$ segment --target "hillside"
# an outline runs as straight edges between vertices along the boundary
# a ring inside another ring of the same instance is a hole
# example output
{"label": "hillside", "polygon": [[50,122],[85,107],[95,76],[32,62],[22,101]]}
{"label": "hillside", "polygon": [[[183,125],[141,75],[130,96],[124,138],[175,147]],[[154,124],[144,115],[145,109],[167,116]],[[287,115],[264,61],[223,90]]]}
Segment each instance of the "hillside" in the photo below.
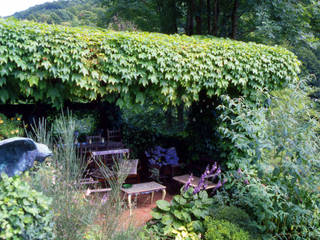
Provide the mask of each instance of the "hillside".
{"label": "hillside", "polygon": [[105,8],[101,7],[100,0],[57,0],[59,1],[50,2],[34,6],[24,11],[18,12],[12,16],[18,19],[22,19],[31,20],[44,23],[53,24],[58,24],[70,26],[99,26],[104,27],[100,20],[104,18]]}

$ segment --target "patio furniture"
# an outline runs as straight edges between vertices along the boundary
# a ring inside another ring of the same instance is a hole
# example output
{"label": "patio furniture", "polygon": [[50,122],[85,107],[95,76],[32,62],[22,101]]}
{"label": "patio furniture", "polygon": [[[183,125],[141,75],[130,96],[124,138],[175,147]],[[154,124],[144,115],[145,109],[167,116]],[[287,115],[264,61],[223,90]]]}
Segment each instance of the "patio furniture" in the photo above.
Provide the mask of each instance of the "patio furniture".
{"label": "patio furniture", "polygon": [[91,156],[93,161],[101,160],[102,161],[104,165],[109,166],[113,165],[115,159],[129,159],[129,153],[130,153],[129,149],[111,149],[113,150],[97,151],[93,151],[91,152]]}
{"label": "patio furniture", "polygon": [[96,135],[98,136],[86,136],[86,142],[91,143],[103,143],[104,141],[103,137],[100,135]]}
{"label": "patio furniture", "polygon": [[123,160],[124,160],[123,165],[124,163],[124,169],[128,171],[123,174],[127,174],[127,179],[131,179],[134,178],[138,183],[140,179],[138,172],[138,168],[139,160],[137,159],[128,159],[129,157],[129,153],[130,153],[129,149],[112,149],[114,150],[96,151],[92,151],[91,154],[92,161],[95,163],[94,171],[92,172],[92,176],[97,179],[101,181],[106,181],[105,176],[101,173],[100,166],[101,168],[101,163],[96,161],[101,161],[103,165],[111,169],[114,164],[114,161]]}
{"label": "patio furniture", "polygon": [[83,155],[90,153],[93,151],[106,150],[108,147],[106,142],[90,142],[92,143],[86,142],[81,142],[76,145],[79,150],[79,153]]}
{"label": "patio furniture", "polygon": [[107,129],[107,143],[110,148],[116,148],[121,147],[123,146],[121,132],[120,130],[113,130]]}
{"label": "patio furniture", "polygon": [[127,174],[126,183],[128,179],[136,179],[136,182],[140,183],[140,177],[138,173],[138,169],[139,159],[129,159],[124,161],[124,167],[127,171],[124,173]]}
{"label": "patio furniture", "polygon": [[156,182],[152,181],[152,182],[141,183],[137,184],[133,184],[132,187],[128,188],[121,188],[121,189],[128,197],[128,202],[130,214],[131,217],[132,213],[132,203],[131,198],[132,200],[132,195],[135,195],[151,193],[151,203],[153,202],[154,194],[154,192],[162,190],[162,200],[166,199],[165,198],[166,192],[166,186],[164,186]]}
{"label": "patio furniture", "polygon": [[85,195],[88,196],[92,193],[96,193],[107,192],[107,193],[111,191],[111,188],[98,188],[97,185],[98,183],[99,185],[100,181],[97,181],[91,178],[85,178],[80,180],[80,185],[87,185],[91,186],[94,185],[94,187],[92,188],[88,187],[85,191]]}
{"label": "patio furniture", "polygon": [[[173,177],[174,180],[184,185],[185,184],[187,183],[190,176],[190,174],[184,174],[186,175],[177,176]],[[195,176],[192,176],[193,179],[190,184],[191,187],[194,187],[198,186],[199,182],[200,182],[200,178]],[[205,180],[206,188],[206,189],[210,189],[215,188],[217,184],[214,183],[208,180]],[[206,179],[207,179],[213,176],[209,176]]]}

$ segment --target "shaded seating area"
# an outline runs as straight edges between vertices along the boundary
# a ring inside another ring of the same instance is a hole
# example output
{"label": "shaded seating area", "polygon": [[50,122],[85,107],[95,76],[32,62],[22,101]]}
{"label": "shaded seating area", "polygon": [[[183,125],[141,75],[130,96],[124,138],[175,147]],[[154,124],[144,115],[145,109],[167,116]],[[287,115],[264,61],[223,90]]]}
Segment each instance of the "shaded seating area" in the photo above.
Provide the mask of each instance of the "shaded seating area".
{"label": "shaded seating area", "polygon": [[[86,175],[87,177],[82,180],[83,184],[89,184],[94,187],[89,190],[89,194],[95,192],[107,192],[111,190],[108,186],[108,178],[117,177],[117,174],[121,174],[126,175],[126,178],[135,180],[136,183],[140,181],[138,170],[139,159],[129,159],[129,149],[111,149],[113,150],[95,151],[91,151]],[[120,171],[120,173],[114,173],[114,164],[120,164],[116,167],[116,171]],[[100,188],[97,186],[102,184],[104,188]]]}

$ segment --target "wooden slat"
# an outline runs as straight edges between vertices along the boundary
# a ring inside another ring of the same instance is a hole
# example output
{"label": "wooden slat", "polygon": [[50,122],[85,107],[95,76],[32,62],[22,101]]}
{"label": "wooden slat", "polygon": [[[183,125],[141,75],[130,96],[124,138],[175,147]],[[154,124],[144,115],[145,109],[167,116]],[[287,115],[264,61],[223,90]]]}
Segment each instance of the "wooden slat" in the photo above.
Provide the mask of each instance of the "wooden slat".
{"label": "wooden slat", "polygon": [[95,156],[102,156],[107,155],[122,154],[129,153],[129,149],[114,149],[114,150],[98,151],[92,151],[92,155]]}
{"label": "wooden slat", "polygon": [[92,193],[101,192],[108,192],[112,190],[111,188],[103,188],[99,189],[90,189],[88,190]]}
{"label": "wooden slat", "polygon": [[92,193],[98,193],[105,192],[109,192],[113,189],[109,188],[102,188],[100,189],[89,189],[85,190],[85,195],[88,196]]}
{"label": "wooden slat", "polygon": [[80,185],[92,184],[96,184],[101,182],[98,181],[82,181],[81,180]]}
{"label": "wooden slat", "polygon": [[121,188],[122,191],[128,194],[137,194],[145,192],[151,192],[159,190],[166,189],[166,186],[164,186],[156,182],[152,181],[152,182],[141,183],[137,184],[133,184],[132,187],[128,188]]}

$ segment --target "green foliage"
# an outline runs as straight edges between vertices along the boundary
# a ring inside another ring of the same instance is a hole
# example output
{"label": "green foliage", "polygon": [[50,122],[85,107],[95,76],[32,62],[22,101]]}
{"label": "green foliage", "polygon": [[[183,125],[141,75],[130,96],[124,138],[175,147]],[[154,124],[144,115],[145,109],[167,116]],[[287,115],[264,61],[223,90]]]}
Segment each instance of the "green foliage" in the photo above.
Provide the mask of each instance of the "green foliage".
{"label": "green foliage", "polygon": [[[90,112],[82,113],[79,111],[75,111],[69,114],[73,115],[72,116],[72,121],[74,121],[74,131],[78,131],[79,136],[85,137],[83,136],[93,135],[93,134],[97,127],[98,121],[95,116],[93,112],[91,114]],[[59,128],[59,123],[57,122],[61,121],[61,119],[55,115],[56,116],[55,117],[52,121],[52,132],[54,136],[58,136],[62,134],[62,129]],[[53,118],[54,116],[50,117]]]}
{"label": "green foliage", "polygon": [[0,140],[17,136],[22,136],[24,133],[24,131],[22,127],[21,117],[20,115],[16,115],[16,116],[9,119],[5,115],[0,113]]}
{"label": "green foliage", "polygon": [[21,20],[31,20],[44,23],[53,24],[58,24],[70,26],[97,26],[97,23],[101,21],[105,11],[105,9],[101,7],[100,0],[59,0],[52,2],[48,2],[41,4],[35,6],[23,11],[18,12],[12,15],[14,17]]}
{"label": "green foliage", "polygon": [[205,222],[205,226],[207,230],[205,234],[205,239],[208,240],[247,240],[251,239],[248,233],[236,225],[228,221],[224,220],[215,220],[210,217],[206,217]]}
{"label": "green foliage", "polygon": [[147,1],[125,0],[115,0],[117,1],[109,0],[101,0],[102,4],[106,7],[105,19],[108,24],[108,27],[114,29],[122,31],[125,30],[136,30],[137,28],[143,31],[154,31],[159,32],[159,20],[158,15],[156,9],[156,5],[155,1]]}
{"label": "green foliage", "polygon": [[185,192],[182,191],[180,195],[176,195],[170,203],[164,200],[157,201],[157,207],[153,210],[151,214],[153,218],[147,225],[147,230],[151,231],[154,234],[160,239],[165,236],[172,237],[176,239],[183,239],[183,236],[190,240],[197,239],[199,234],[204,233],[204,227],[203,222],[205,217],[209,215],[209,209],[214,199],[209,198],[206,191],[202,191],[197,194],[193,194],[193,188],[190,188]]}
{"label": "green foliage", "polygon": [[225,203],[241,207],[253,216],[259,227],[260,231],[279,239],[287,238],[296,239],[318,239],[320,235],[319,229],[320,225],[319,180],[320,163],[319,158],[319,114],[314,109],[315,103],[310,100],[307,92],[303,91],[303,82],[300,88],[293,88],[275,92],[260,101],[257,106],[242,100],[229,99],[222,109],[226,110],[221,114],[225,124],[220,129],[222,135],[226,141],[225,150],[229,153],[227,165],[234,170],[240,167],[245,170],[243,174],[232,173],[227,184],[228,193],[226,198],[222,198]]}
{"label": "green foliage", "polygon": [[204,89],[209,96],[235,92],[247,96],[259,89],[265,88],[271,90],[286,86],[287,83],[296,81],[299,70],[299,64],[295,56],[290,52],[282,48],[207,37],[193,37],[174,35],[170,36],[162,34],[150,33],[135,33],[104,31],[89,29],[82,29],[10,20],[0,20],[0,67],[1,99],[3,103],[15,102],[19,100],[30,102],[40,101],[59,106],[66,100],[77,101],[87,101],[103,97],[113,102],[117,97],[117,104],[121,107],[128,102],[142,104],[148,96],[156,102],[164,104],[185,102],[187,106],[199,98],[199,92]]}
{"label": "green foliage", "polygon": [[221,207],[211,209],[211,214],[210,214],[214,219],[219,220],[225,220],[233,224],[237,225],[241,228],[247,231],[251,234],[256,234],[257,230],[255,224],[250,218],[248,214],[243,210],[234,206],[219,206]]}
{"label": "green foliage", "polygon": [[13,239],[54,239],[53,228],[53,217],[51,209],[49,207],[51,200],[45,196],[43,194],[32,189],[27,182],[21,180],[21,176],[17,176],[10,178],[4,174],[1,175],[0,188],[0,239],[10,240]]}

